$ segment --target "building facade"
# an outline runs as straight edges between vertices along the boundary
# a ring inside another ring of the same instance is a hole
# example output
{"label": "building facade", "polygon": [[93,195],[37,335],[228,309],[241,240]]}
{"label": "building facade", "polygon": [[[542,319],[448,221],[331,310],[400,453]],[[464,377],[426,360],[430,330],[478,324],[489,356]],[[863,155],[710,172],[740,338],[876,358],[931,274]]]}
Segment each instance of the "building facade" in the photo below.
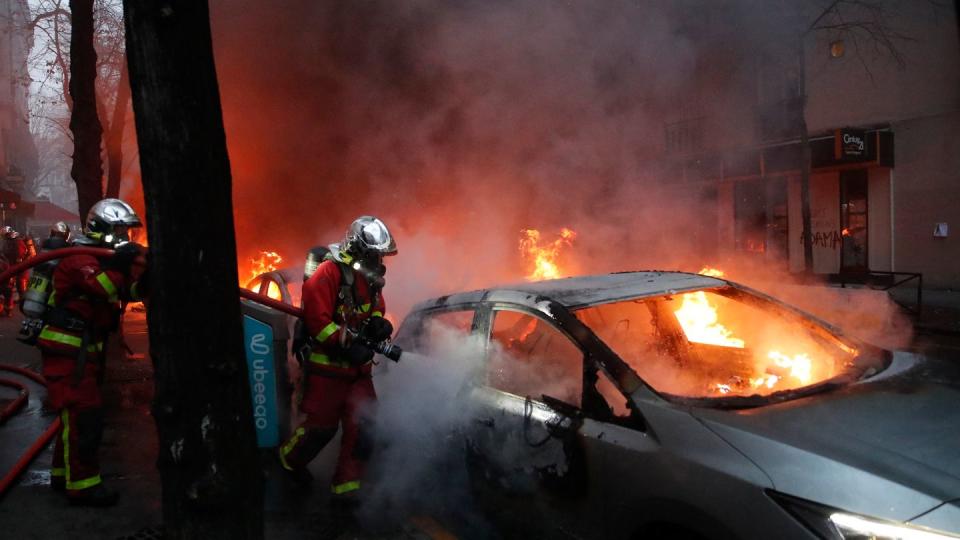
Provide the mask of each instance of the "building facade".
{"label": "building facade", "polygon": [[[696,81],[691,92],[712,92],[723,105],[698,118],[684,118],[679,114],[665,120],[665,153],[673,174],[687,190],[698,189],[705,202],[704,225],[705,245],[715,245],[715,259],[745,258],[797,272],[804,270],[801,164],[804,158],[803,125],[808,139],[810,174],[809,192],[814,273],[844,277],[895,271],[923,273],[925,287],[960,288],[960,102],[960,40],[953,4],[883,12],[883,28],[895,36],[885,44],[872,42],[874,36],[833,29],[810,30],[794,42],[790,32],[755,33],[749,36],[720,30],[711,39],[722,41],[727,59],[712,59],[732,71],[724,83]],[[846,13],[846,20],[856,20],[858,13]]]}
{"label": "building facade", "polygon": [[27,0],[0,0],[0,218],[4,225],[11,225],[21,230],[26,226],[26,220],[32,211],[32,204],[21,199],[27,184],[36,173],[38,160],[36,148],[29,129],[28,104],[30,77],[27,65],[29,53],[33,45],[33,36]]}

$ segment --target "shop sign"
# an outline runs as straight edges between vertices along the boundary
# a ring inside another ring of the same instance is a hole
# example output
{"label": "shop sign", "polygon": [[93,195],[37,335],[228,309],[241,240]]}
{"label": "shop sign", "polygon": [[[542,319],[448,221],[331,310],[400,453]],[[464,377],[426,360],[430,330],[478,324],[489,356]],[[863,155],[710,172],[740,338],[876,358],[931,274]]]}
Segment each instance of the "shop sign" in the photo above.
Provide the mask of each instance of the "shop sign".
{"label": "shop sign", "polygon": [[864,130],[843,129],[835,131],[835,159],[842,160],[858,161],[867,157],[866,138],[867,136]]}

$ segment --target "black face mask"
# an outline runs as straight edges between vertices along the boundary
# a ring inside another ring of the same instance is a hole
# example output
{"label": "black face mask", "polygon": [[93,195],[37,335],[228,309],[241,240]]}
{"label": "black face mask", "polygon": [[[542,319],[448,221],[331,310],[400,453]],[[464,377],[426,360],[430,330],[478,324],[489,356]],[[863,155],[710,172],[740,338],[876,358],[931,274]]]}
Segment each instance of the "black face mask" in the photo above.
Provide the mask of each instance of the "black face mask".
{"label": "black face mask", "polygon": [[386,267],[382,263],[382,256],[378,255],[367,257],[358,261],[359,265],[358,271],[362,273],[371,287],[377,289],[382,289],[385,284],[384,276],[386,272]]}

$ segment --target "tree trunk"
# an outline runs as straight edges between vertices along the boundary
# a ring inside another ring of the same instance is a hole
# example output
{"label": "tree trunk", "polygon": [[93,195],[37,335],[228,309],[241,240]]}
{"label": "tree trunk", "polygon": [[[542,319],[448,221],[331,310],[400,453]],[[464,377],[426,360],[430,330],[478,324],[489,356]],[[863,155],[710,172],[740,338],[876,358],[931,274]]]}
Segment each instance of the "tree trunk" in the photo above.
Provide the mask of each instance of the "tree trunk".
{"label": "tree trunk", "polygon": [[97,56],[93,44],[94,33],[93,26],[93,0],[70,0],[72,28],[71,32],[70,69],[71,74],[69,85],[73,106],[70,122],[70,128],[73,135],[74,145],[73,161],[71,175],[77,187],[79,207],[79,214],[83,220],[92,205],[102,198],[102,167],[100,154],[102,129],[97,112],[95,85]]}
{"label": "tree trunk", "polygon": [[150,248],[150,284],[154,293],[148,308],[149,335],[155,371],[155,399],[153,413],[157,424],[165,538],[247,539],[263,537],[263,484],[256,443],[242,337],[231,192],[231,177],[212,49],[207,1],[124,0],[128,68],[139,148]]}
{"label": "tree trunk", "polygon": [[123,151],[122,146],[124,129],[126,120],[127,105],[130,98],[130,89],[127,64],[123,62],[116,92],[116,97],[110,125],[105,142],[107,150],[108,164],[107,182],[105,196],[115,198],[119,197],[121,184],[123,157]]}

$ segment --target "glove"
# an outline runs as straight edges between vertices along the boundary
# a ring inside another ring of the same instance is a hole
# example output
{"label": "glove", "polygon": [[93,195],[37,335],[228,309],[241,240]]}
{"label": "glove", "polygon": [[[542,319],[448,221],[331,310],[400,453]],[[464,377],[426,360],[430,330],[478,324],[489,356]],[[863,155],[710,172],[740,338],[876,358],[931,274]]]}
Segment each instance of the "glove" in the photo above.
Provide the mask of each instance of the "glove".
{"label": "glove", "polygon": [[360,366],[372,360],[375,352],[365,345],[359,340],[353,340],[349,346],[343,352],[344,358],[353,366]]}
{"label": "glove", "polygon": [[128,242],[120,245],[116,248],[113,255],[105,262],[104,267],[108,269],[119,271],[125,275],[129,275],[130,269],[136,259],[145,254],[145,248],[139,244],[132,242]]}
{"label": "glove", "polygon": [[393,330],[393,326],[388,319],[379,316],[369,318],[360,333],[362,339],[366,340],[371,343],[378,343],[391,337]]}

